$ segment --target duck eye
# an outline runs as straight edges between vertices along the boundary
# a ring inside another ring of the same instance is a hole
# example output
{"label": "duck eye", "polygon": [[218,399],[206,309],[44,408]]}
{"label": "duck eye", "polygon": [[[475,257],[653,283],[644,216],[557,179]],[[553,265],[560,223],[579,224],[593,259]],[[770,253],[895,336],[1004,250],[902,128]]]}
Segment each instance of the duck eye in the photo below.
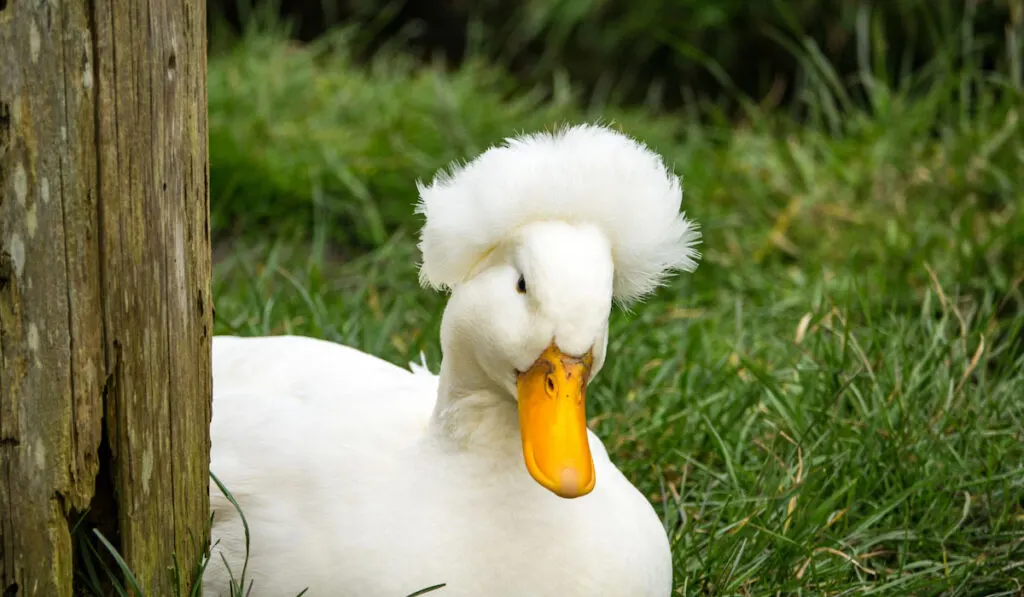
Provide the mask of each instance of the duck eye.
{"label": "duck eye", "polygon": [[517,292],[521,294],[525,294],[527,290],[526,282],[524,276],[521,275],[518,280],[517,285]]}

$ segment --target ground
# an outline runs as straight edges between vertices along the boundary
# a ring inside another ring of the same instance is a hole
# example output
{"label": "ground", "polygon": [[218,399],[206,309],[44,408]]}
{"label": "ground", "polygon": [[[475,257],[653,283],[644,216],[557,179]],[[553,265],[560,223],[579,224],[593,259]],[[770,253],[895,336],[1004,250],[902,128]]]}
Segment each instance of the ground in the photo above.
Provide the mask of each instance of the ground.
{"label": "ground", "polygon": [[678,595],[1017,595],[1024,589],[1024,146],[1021,85],[972,72],[936,70],[897,90],[879,80],[848,92],[819,64],[795,108],[781,115],[751,106],[742,121],[722,124],[679,110],[667,115],[586,102],[562,85],[550,96],[518,88],[497,70],[473,62],[451,72],[384,53],[374,64],[357,66],[347,57],[345,40],[300,49],[262,31],[210,60],[211,201],[217,249],[214,281],[218,334],[304,334],[340,341],[403,365],[423,352],[432,369],[440,362],[437,335],[444,298],[418,286],[414,184],[453,159],[466,159],[507,134],[598,118],[644,140],[663,154],[683,179],[685,211],[703,227],[702,264],[627,313],[614,313],[608,363],[590,393],[591,424],[622,469],[662,513],[673,544]]}

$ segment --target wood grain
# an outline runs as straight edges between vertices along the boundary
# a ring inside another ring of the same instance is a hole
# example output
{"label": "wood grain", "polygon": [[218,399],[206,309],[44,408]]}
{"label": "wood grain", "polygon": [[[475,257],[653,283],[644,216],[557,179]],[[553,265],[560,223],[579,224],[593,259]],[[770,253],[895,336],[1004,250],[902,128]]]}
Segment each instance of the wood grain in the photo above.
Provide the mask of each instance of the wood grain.
{"label": "wood grain", "polygon": [[71,2],[0,0],[0,595],[71,596],[74,562],[70,529],[87,509],[119,549],[145,587],[170,596],[172,556],[188,577],[205,544],[208,507],[211,300],[206,108],[205,7],[201,0],[76,0]]}

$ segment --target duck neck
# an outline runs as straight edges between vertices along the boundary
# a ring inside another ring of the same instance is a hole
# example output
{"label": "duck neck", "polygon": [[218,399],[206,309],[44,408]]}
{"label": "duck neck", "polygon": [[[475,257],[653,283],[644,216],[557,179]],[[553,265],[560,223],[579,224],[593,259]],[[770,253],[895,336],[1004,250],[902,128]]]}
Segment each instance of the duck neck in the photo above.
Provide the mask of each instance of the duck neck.
{"label": "duck neck", "polygon": [[498,386],[488,379],[476,360],[472,351],[453,346],[445,348],[440,371],[438,395],[432,418],[433,431],[440,440],[453,447],[466,450],[512,452],[521,451],[519,435],[518,415],[514,399],[507,395],[507,390]]}

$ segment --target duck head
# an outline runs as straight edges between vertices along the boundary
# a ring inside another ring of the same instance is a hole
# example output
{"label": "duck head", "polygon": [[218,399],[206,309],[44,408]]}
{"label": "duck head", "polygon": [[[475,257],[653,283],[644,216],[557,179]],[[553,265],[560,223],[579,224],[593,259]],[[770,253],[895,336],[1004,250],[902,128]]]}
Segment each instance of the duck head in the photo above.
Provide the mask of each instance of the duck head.
{"label": "duck head", "polygon": [[624,135],[603,127],[583,126],[508,140],[463,167],[440,174],[429,186],[421,186],[420,211],[426,215],[420,246],[423,256],[421,278],[427,284],[452,291],[440,332],[446,361],[453,354],[461,363],[459,384],[515,404],[523,461],[533,480],[562,498],[574,498],[588,494],[597,483],[586,425],[586,389],[605,362],[610,311],[615,302],[629,303],[654,290],[671,270],[694,270],[698,256],[694,247],[699,238],[696,227],[679,212],[681,193],[679,183],[656,154]]}
{"label": "duck head", "polygon": [[468,347],[458,354],[470,354],[479,372],[497,392],[516,402],[525,467],[537,482],[564,498],[587,494],[594,486],[595,476],[587,435],[585,394],[587,385],[604,363],[608,321],[612,302],[613,266],[608,240],[594,225],[574,225],[556,220],[527,224],[488,255],[470,279],[454,288],[442,324],[442,345],[447,349],[457,346]]}

